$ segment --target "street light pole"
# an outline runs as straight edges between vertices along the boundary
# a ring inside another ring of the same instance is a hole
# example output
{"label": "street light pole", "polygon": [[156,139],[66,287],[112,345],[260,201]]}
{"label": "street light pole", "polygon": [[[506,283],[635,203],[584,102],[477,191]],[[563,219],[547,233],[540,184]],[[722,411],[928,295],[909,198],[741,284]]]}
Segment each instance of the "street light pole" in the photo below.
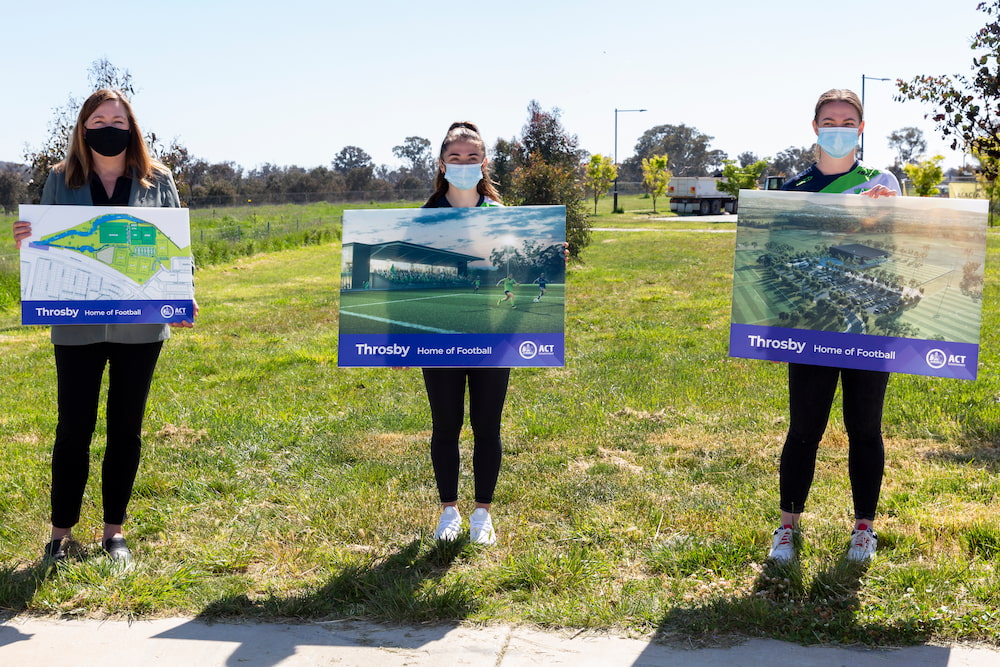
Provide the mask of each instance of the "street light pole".
{"label": "street light pole", "polygon": [[617,212],[618,208],[618,176],[617,172],[618,166],[617,152],[618,142],[618,114],[628,112],[645,112],[647,109],[621,109],[615,108],[614,113],[614,163],[616,170],[616,174],[614,182],[613,199],[613,212]]}
{"label": "street light pole", "polygon": [[[890,78],[873,77],[862,74],[862,78],[861,99],[863,110],[865,106],[865,80],[882,81],[890,81]],[[860,138],[860,147],[858,157],[859,161],[864,158],[864,133],[862,130]]]}

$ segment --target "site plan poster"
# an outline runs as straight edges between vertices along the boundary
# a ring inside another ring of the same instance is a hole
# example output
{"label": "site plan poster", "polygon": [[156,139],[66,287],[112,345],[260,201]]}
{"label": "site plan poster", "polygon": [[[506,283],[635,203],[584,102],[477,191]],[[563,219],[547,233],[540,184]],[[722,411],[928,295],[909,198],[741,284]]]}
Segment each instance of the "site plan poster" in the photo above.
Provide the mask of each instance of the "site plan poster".
{"label": "site plan poster", "polygon": [[729,356],[975,380],[977,374],[987,222],[986,200],[904,197],[872,198],[858,195],[746,190],[740,191]]}
{"label": "site plan poster", "polygon": [[565,249],[565,206],[499,207],[349,210],[344,212],[341,272],[339,366],[498,367],[564,366]]}
{"label": "site plan poster", "polygon": [[22,242],[20,256],[22,324],[31,325],[165,323],[193,320],[193,271],[188,210],[171,208],[22,205],[19,211],[20,219],[31,223],[32,235]]}

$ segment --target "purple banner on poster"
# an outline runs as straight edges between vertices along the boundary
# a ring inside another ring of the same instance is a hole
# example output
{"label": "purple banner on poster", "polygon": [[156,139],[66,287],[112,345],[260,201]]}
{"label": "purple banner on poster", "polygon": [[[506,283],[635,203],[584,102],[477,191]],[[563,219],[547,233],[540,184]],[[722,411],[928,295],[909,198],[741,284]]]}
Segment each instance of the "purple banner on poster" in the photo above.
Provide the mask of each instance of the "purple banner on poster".
{"label": "purple banner on poster", "polygon": [[881,336],[738,324],[733,323],[730,330],[730,356],[746,358],[868,370],[875,370],[972,380],[976,379],[978,366],[978,344],[887,337]]}
{"label": "purple banner on poster", "polygon": [[534,334],[402,334],[388,335],[366,334],[344,334],[339,337],[338,358],[339,366],[358,367],[408,366],[413,367],[524,367],[563,366],[565,357],[564,334]]}
{"label": "purple banner on poster", "polygon": [[188,321],[193,321],[193,300],[144,300],[130,301],[101,300],[97,301],[65,301],[54,303],[50,301],[22,301],[22,324],[31,325],[102,324],[142,324],[153,323],[158,324]]}

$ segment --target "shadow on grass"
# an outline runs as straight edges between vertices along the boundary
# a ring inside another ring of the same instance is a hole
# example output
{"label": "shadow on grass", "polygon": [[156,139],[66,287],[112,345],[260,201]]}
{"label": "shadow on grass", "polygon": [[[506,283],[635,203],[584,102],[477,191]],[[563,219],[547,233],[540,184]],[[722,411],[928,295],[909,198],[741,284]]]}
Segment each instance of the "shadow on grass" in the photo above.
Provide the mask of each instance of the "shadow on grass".
{"label": "shadow on grass", "polygon": [[979,438],[970,437],[964,440],[962,452],[934,452],[927,455],[927,459],[941,461],[946,463],[969,464],[974,464],[992,473],[1000,472],[1000,443],[1000,427],[996,432],[992,433],[989,440],[985,442]]}
{"label": "shadow on grass", "polygon": [[867,566],[846,560],[846,552],[837,562],[819,572],[807,584],[798,560],[787,563],[766,562],[749,593],[718,598],[698,605],[672,608],[660,621],[655,640],[695,648],[732,644],[734,637],[754,637],[774,639],[802,644],[834,644],[884,646],[896,646],[924,642],[933,636],[933,628],[911,623],[883,624],[859,620],[860,603],[859,593]]}
{"label": "shadow on grass", "polygon": [[[388,640],[402,648],[417,648],[440,639],[476,608],[475,591],[458,577],[446,583],[444,577],[452,563],[470,547],[466,539],[448,543],[436,541],[424,549],[425,542],[419,539],[413,541],[394,554],[384,557],[374,557],[362,564],[345,566],[336,576],[313,590],[286,597],[273,596],[256,601],[243,594],[225,597],[208,604],[194,620],[161,636],[176,639],[191,639],[240,644],[226,664],[241,664],[245,660],[257,662],[263,645],[274,664],[295,654],[299,643],[294,632],[260,630],[248,637],[244,625],[226,625],[225,620],[261,620],[291,619],[302,620],[387,621],[423,623],[419,632],[395,634]],[[365,641],[364,633],[379,632],[370,628],[364,632],[330,633],[323,641],[347,645]],[[205,622],[216,622],[207,630]]]}
{"label": "shadow on grass", "polygon": [[418,538],[394,554],[383,557],[373,557],[363,563],[347,565],[334,577],[316,589],[285,597],[273,596],[254,601],[244,594],[222,598],[207,605],[198,616],[202,619],[219,619],[229,617],[311,618],[358,618],[420,622],[449,621],[461,620],[477,608],[474,589],[458,577],[445,582],[444,577],[453,561],[470,548],[467,539],[450,542],[435,541],[426,548],[421,547],[426,543]]}
{"label": "shadow on grass", "polygon": [[[13,565],[0,566],[0,607],[6,612],[18,613],[27,609],[31,601],[46,578],[54,573],[54,568],[39,561],[29,566]],[[0,646],[4,643],[0,638]]]}

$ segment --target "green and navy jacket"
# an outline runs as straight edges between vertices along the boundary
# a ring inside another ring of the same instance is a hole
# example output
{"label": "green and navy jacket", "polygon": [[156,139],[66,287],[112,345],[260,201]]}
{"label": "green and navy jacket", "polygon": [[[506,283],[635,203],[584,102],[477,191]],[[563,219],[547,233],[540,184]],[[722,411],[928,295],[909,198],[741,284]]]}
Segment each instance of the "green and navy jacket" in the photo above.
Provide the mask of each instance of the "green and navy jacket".
{"label": "green and navy jacket", "polygon": [[828,175],[822,174],[814,164],[809,168],[788,181],[782,186],[782,190],[812,192],[861,194],[877,185],[883,185],[902,194],[899,184],[895,176],[890,172],[882,172],[856,161],[852,169],[845,173]]}

